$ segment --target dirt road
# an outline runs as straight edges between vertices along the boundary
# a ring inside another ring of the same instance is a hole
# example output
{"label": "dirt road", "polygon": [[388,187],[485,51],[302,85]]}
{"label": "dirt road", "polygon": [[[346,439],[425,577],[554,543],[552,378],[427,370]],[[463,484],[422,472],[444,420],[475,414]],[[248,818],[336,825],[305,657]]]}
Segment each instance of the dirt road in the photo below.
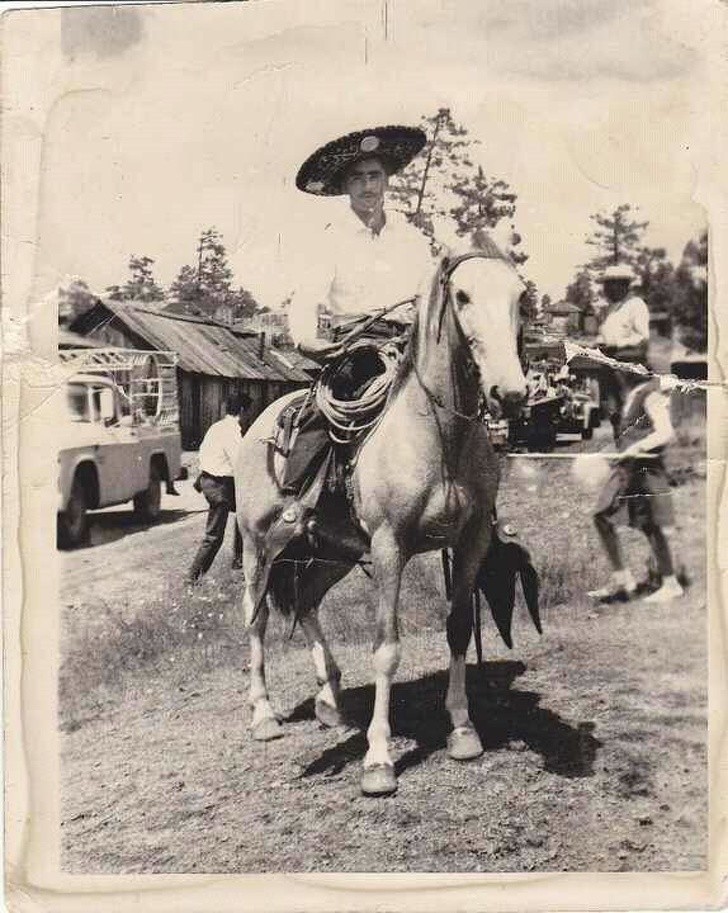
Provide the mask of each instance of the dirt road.
{"label": "dirt road", "polygon": [[[311,698],[315,687],[312,663],[298,636],[288,643],[274,632],[268,667],[273,699],[287,720],[285,738],[257,745],[248,734],[247,653],[242,636],[208,641],[208,629],[199,628],[199,647],[187,645],[92,689],[70,675],[63,707],[63,867],[75,872],[410,871],[689,870],[705,866],[707,798],[706,763],[706,659],[703,554],[700,543],[690,542],[684,552],[694,583],[682,602],[655,608],[639,602],[593,610],[582,593],[605,572],[583,503],[563,498],[566,467],[551,466],[509,477],[502,496],[511,514],[524,517],[523,536],[533,547],[547,596],[542,638],[529,627],[524,609],[517,612],[513,652],[499,643],[489,622],[485,634],[487,664],[468,669],[471,713],[487,750],[477,761],[459,765],[446,757],[447,720],[443,706],[447,652],[441,619],[444,611],[436,558],[420,559],[405,584],[403,661],[393,693],[393,743],[400,783],[398,794],[387,800],[363,799],[357,789],[373,695],[369,647],[350,632],[366,629],[370,588],[360,573],[343,583],[323,614],[343,671],[345,728],[325,731],[313,718]],[[203,516],[190,514],[153,529],[133,532],[92,549],[62,555],[65,655],[81,655],[92,628],[104,629],[111,615],[130,619],[155,600],[176,610],[176,584],[202,532]],[[224,555],[197,598],[223,615],[239,587]],[[693,478],[674,492],[686,527],[702,523],[703,481]],[[635,539],[635,554],[641,562],[646,555]]]}

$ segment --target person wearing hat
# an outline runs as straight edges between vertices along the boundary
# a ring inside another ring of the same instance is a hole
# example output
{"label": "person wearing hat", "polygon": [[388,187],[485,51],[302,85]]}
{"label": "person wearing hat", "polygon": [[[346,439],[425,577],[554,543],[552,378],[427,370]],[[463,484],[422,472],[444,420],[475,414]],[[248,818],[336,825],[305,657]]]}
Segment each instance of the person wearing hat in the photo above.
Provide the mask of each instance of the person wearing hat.
{"label": "person wearing hat", "polygon": [[[424,292],[435,268],[427,238],[406,220],[405,215],[384,206],[389,177],[407,166],[426,144],[426,136],[421,129],[403,126],[384,126],[349,134],[320,147],[302,164],[295,181],[300,191],[322,197],[348,197],[347,204],[339,207],[322,231],[311,239],[311,252],[304,273],[293,295],[289,312],[289,328],[296,346],[307,356],[323,362],[339,353],[338,343],[318,337],[319,307],[324,306],[330,314],[334,331],[352,321],[403,301],[409,302],[387,316],[401,325],[411,323],[415,300]],[[325,457],[329,443],[326,422],[311,402],[300,419],[298,437],[286,465],[282,488],[295,494]]]}
{"label": "person wearing hat", "polygon": [[[614,264],[607,267],[600,276],[606,307],[597,338],[597,343],[604,354],[621,361],[641,364],[646,367],[649,333],[649,313],[645,300],[630,291],[637,277],[627,264]],[[613,428],[616,441],[620,413],[623,405],[622,389],[614,373],[607,371],[602,378],[602,401]]]}

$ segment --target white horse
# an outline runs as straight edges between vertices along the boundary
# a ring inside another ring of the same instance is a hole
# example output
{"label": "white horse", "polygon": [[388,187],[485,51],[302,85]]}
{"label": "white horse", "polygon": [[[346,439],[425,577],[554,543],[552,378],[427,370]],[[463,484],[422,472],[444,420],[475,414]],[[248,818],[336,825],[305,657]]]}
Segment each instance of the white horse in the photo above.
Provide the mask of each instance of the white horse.
{"label": "white horse", "polygon": [[[489,240],[484,247],[441,262],[428,299],[421,300],[408,347],[382,420],[361,447],[351,480],[356,517],[369,539],[374,581],[378,596],[373,648],[375,699],[361,781],[362,793],[377,796],[395,791],[396,779],[389,749],[390,688],[400,660],[397,609],[402,571],[413,554],[446,548],[453,549],[451,610],[446,625],[451,657],[446,704],[453,728],[448,740],[449,756],[463,760],[478,756],[484,750],[469,717],[465,683],[466,653],[472,630],[471,601],[476,574],[490,543],[499,476],[498,463],[478,414],[480,392],[507,413],[519,407],[527,388],[518,354],[519,304],[525,288],[511,264]],[[250,697],[253,738],[264,740],[282,735],[282,728],[271,707],[265,680],[263,643],[270,602],[285,603],[285,588],[275,585],[285,568],[274,563],[265,538],[287,504],[278,486],[279,471],[268,444],[285,401],[276,401],[257,419],[244,438],[236,471],[237,518],[244,541],[245,590],[242,609],[250,631]],[[312,652],[320,689],[315,702],[317,718],[327,725],[338,722],[339,671],[319,625],[317,611],[322,595],[352,568],[354,560],[347,564],[313,562],[296,578],[297,613]]]}

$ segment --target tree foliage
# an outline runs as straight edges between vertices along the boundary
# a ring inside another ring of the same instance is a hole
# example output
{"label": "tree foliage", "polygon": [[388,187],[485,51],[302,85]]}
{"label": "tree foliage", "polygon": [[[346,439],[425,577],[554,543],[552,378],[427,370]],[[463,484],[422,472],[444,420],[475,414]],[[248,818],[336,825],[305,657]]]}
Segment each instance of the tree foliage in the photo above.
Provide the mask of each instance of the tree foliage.
{"label": "tree foliage", "polygon": [[674,278],[675,293],[669,309],[677,326],[679,338],[688,348],[703,352],[707,348],[708,326],[708,233],[704,230],[696,240],[688,242],[684,249],[680,263],[675,271]]}
{"label": "tree foliage", "polygon": [[610,213],[596,213],[589,217],[596,226],[587,238],[587,244],[597,248],[597,252],[587,265],[591,271],[600,271],[610,264],[625,263],[635,266],[639,255],[640,245],[643,233],[649,224],[647,221],[641,222],[635,219],[633,207],[628,202],[618,206]]}
{"label": "tree foliage", "polygon": [[107,288],[107,292],[112,300],[132,300],[150,303],[160,302],[164,300],[164,289],[154,280],[153,270],[154,260],[147,256],[139,256],[131,255],[128,266],[129,277],[123,286],[114,285]]}
{"label": "tree foliage", "polygon": [[521,298],[520,307],[521,318],[527,323],[533,322],[538,317],[538,290],[536,284],[531,280],[525,280],[525,291]]}
{"label": "tree foliage", "polygon": [[567,288],[565,294],[565,299],[579,308],[583,313],[588,311],[593,307],[596,297],[594,291],[590,274],[586,268],[582,268],[577,274],[574,280]]}
{"label": "tree foliage", "polygon": [[170,288],[173,309],[198,315],[213,316],[223,307],[229,308],[234,318],[248,317],[254,314],[258,306],[252,294],[242,286],[234,288],[232,282],[233,274],[227,260],[227,253],[220,234],[215,228],[209,228],[201,233],[197,248],[197,266],[183,265]]}
{"label": "tree foliage", "polygon": [[707,286],[708,234],[705,230],[695,239],[688,241],[677,266],[671,262],[664,248],[649,246],[643,243],[643,234],[649,223],[636,219],[632,205],[624,203],[608,214],[598,213],[590,217],[597,227],[586,241],[597,249],[595,256],[579,270],[566,291],[565,298],[584,311],[596,303],[592,280],[607,266],[616,262],[629,264],[637,275],[636,292],[644,298],[651,313],[668,314],[677,337],[689,348],[702,351],[707,347]]}
{"label": "tree foliage", "polygon": [[435,233],[435,222],[438,218],[445,219],[449,216],[450,199],[448,191],[451,183],[462,178],[472,166],[468,153],[473,141],[467,138],[467,130],[455,122],[449,108],[440,108],[434,115],[421,117],[421,126],[428,138],[423,150],[408,167],[393,177],[390,183],[390,197],[399,205],[409,221],[433,240]]}
{"label": "tree foliage", "polygon": [[[513,219],[516,209],[516,196],[504,180],[487,176],[482,167],[473,162],[471,155],[478,142],[469,136],[467,129],[454,121],[450,108],[440,108],[434,115],[422,117],[421,126],[428,138],[422,153],[405,169],[390,180],[390,196],[411,222],[430,238],[435,248],[438,223],[453,222],[456,233],[461,236],[473,236],[476,232],[493,228],[503,218]],[[528,254],[513,251],[510,255],[515,264],[524,263]],[[511,245],[514,249],[522,240],[514,230]]]}
{"label": "tree foliage", "polygon": [[79,278],[75,278],[58,288],[58,320],[60,325],[70,325],[77,318],[92,308],[96,303],[98,298],[91,290],[85,280]]}

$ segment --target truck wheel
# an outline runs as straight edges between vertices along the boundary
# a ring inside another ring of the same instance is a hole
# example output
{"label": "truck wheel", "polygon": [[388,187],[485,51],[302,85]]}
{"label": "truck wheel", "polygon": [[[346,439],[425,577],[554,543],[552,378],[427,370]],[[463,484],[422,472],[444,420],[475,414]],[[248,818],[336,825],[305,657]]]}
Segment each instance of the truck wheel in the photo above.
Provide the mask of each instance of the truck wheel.
{"label": "truck wheel", "polygon": [[583,440],[591,440],[593,437],[593,427],[590,423],[590,426],[586,428],[582,428],[581,435]]}
{"label": "truck wheel", "polygon": [[157,520],[161,513],[161,475],[158,466],[152,465],[150,469],[150,475],[148,487],[143,491],[134,496],[134,511],[138,518],[146,522],[151,522]]}
{"label": "truck wheel", "polygon": [[89,528],[87,512],[88,508],[88,500],[85,487],[81,479],[77,475],[74,479],[66,509],[58,515],[57,533],[58,545],[63,548],[72,548],[87,544],[89,536]]}

